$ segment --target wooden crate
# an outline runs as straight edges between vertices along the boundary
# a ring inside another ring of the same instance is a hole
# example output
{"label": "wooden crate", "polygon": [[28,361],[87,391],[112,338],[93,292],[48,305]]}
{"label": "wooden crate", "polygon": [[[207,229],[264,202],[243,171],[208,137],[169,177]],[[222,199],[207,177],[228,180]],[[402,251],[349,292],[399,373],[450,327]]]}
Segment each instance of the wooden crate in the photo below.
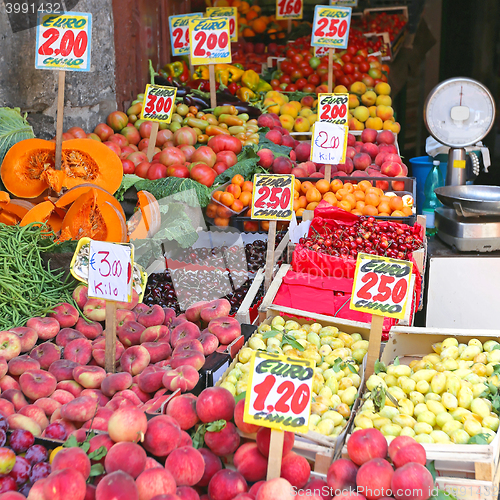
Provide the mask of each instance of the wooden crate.
{"label": "wooden crate", "polygon": [[253,324],[257,320],[258,316],[258,311],[256,315],[251,311],[253,302],[264,279],[264,270],[262,267],[257,273],[249,289],[236,314],[235,317],[240,324]]}

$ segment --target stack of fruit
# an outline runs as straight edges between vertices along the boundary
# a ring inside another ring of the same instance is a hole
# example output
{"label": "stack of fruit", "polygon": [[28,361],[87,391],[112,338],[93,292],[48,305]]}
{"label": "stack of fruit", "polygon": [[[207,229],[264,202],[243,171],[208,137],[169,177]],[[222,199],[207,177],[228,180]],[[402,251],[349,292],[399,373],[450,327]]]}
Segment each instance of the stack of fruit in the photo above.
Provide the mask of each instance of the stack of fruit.
{"label": "stack of fruit", "polygon": [[323,327],[320,323],[302,324],[292,320],[286,321],[280,316],[273,318],[270,324],[260,324],[257,333],[252,336],[248,343],[238,354],[237,361],[219,385],[237,396],[246,391],[247,387],[251,357],[254,351],[260,350],[272,353],[283,354],[294,357],[315,360],[316,366],[313,381],[313,396],[309,428],[313,431],[335,438],[341,433],[349,419],[361,383],[360,366],[368,349],[368,342],[357,333],[347,334],[332,326]]}
{"label": "stack of fruit", "polygon": [[354,420],[356,429],[377,428],[390,441],[397,436],[412,436],[420,443],[461,444],[480,444],[489,443],[495,438],[499,425],[498,407],[493,408],[492,402],[497,396],[498,379],[497,370],[500,354],[497,350],[500,344],[493,339],[483,343],[477,339],[472,339],[467,344],[461,343],[455,338],[447,338],[433,346],[434,352],[412,362],[408,365],[400,364],[398,359],[388,367],[380,366],[378,374],[371,375],[366,384],[365,402]]}

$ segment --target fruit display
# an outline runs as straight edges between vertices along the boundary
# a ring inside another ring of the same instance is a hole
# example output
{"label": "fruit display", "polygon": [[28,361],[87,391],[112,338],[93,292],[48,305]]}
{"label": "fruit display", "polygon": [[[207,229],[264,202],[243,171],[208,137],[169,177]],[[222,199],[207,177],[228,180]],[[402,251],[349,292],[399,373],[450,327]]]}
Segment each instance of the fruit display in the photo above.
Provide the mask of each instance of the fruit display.
{"label": "fruit display", "polygon": [[296,358],[313,359],[316,363],[313,381],[313,392],[309,430],[335,438],[341,433],[350,417],[352,408],[356,399],[361,382],[361,365],[368,348],[368,343],[359,333],[347,334],[332,326],[323,326],[319,323],[303,324],[277,316],[269,324],[265,323],[260,325],[257,332],[249,340],[246,346],[241,349],[237,357],[237,361],[219,385],[235,395],[239,395],[247,390],[250,362],[251,357],[254,351],[260,350],[272,353],[284,354]]}
{"label": "fruit display", "polygon": [[433,352],[413,361],[408,365],[400,363],[398,358],[388,366],[379,363],[377,372],[366,381],[367,392],[364,396],[364,402],[354,420],[355,429],[379,429],[389,442],[397,436],[412,436],[418,443],[461,444],[486,444],[495,439],[499,424],[499,410],[497,400],[497,390],[499,383],[497,372],[498,360],[497,350],[498,342],[493,339],[483,342],[475,337],[465,344],[455,338],[450,337],[433,345]]}

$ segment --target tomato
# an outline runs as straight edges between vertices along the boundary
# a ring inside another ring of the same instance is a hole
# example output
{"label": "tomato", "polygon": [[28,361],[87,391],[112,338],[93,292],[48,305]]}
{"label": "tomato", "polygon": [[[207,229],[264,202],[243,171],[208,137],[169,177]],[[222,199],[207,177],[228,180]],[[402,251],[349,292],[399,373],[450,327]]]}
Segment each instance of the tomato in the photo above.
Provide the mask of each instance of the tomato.
{"label": "tomato", "polygon": [[358,47],[354,45],[349,45],[349,47],[347,49],[347,53],[351,55],[353,55],[357,53]]}
{"label": "tomato", "polygon": [[359,55],[365,58],[368,57],[368,53],[367,49],[361,49],[357,51],[357,55]]}
{"label": "tomato", "polygon": [[309,64],[311,68],[315,69],[321,64],[321,60],[317,57],[311,57],[308,61]]}
{"label": "tomato", "polygon": [[350,62],[352,57],[351,56],[350,54],[346,53],[341,56],[342,62],[343,60],[345,64],[346,63]]}
{"label": "tomato", "polygon": [[359,63],[359,69],[362,73],[366,73],[369,71],[370,67],[369,63],[365,61]]}
{"label": "tomato", "polygon": [[304,77],[307,77],[314,73],[314,70],[310,67],[309,66],[302,69],[302,74],[303,72]]}
{"label": "tomato", "polygon": [[387,82],[388,80],[386,75],[382,74],[381,80],[384,82]]}
{"label": "tomato", "polygon": [[334,70],[333,73],[334,76],[336,80],[337,80],[343,76],[344,76],[344,75],[343,71],[339,70]]}
{"label": "tomato", "polygon": [[354,79],[354,81],[361,81],[362,79],[362,74],[360,72],[356,71],[352,74],[352,76]]}
{"label": "tomato", "polygon": [[381,65],[382,66],[380,62],[378,61],[373,61],[371,62],[370,63],[370,68],[372,68],[381,69]]}
{"label": "tomato", "polygon": [[286,88],[289,84],[290,83],[281,83],[279,87],[280,90],[285,90]]}
{"label": "tomato", "polygon": [[281,84],[286,83],[286,84],[291,83],[291,76],[289,74],[285,74],[281,76],[279,80]]}
{"label": "tomato", "polygon": [[315,73],[309,75],[307,79],[308,82],[312,85],[317,85],[320,83],[321,79],[319,75]]}
{"label": "tomato", "polygon": [[378,62],[378,58],[375,56],[368,56],[367,59],[368,62],[374,62],[374,61]]}
{"label": "tomato", "polygon": [[346,63],[345,65],[344,63],[343,70],[344,74],[352,74],[354,71],[354,66],[350,63]]}
{"label": "tomato", "polygon": [[221,161],[217,162],[216,163],[213,168],[215,171],[217,175],[219,175],[229,168],[224,162],[219,162]]}
{"label": "tomato", "polygon": [[313,93],[315,92],[316,85],[310,84],[312,83],[308,83],[303,87],[302,91],[304,92]]}
{"label": "tomato", "polygon": [[304,78],[299,78],[295,83],[295,84],[299,90],[302,90],[307,83],[308,83],[306,79]]}
{"label": "tomato", "polygon": [[289,84],[285,89],[285,91],[290,92],[296,92],[298,89],[296,85],[294,84]]}
{"label": "tomato", "polygon": [[382,76],[380,69],[376,68],[371,68],[368,73],[369,75],[370,76],[375,79],[380,79]]}
{"label": "tomato", "polygon": [[309,61],[313,56],[309,51],[302,51],[307,53],[302,54],[305,61]]}
{"label": "tomato", "polygon": [[307,67],[309,68],[310,66],[308,61],[302,60],[300,61],[299,61],[297,65],[298,67],[301,71],[305,68]]}
{"label": "tomato", "polygon": [[[199,164],[192,168],[190,174],[190,178],[208,187],[212,186],[217,174],[214,169],[213,169],[207,165]],[[220,137],[219,135],[214,137]]]}
{"label": "tomato", "polygon": [[293,83],[294,82],[298,80],[298,79],[303,78],[303,72],[298,69],[293,72],[292,72],[290,76]]}
{"label": "tomato", "polygon": [[352,62],[358,64],[362,62],[364,62],[365,58],[359,55],[355,55],[352,59]]}
{"label": "tomato", "polygon": [[136,175],[143,178],[147,178],[147,174],[149,169],[151,165],[148,161],[144,161],[140,163],[135,167],[135,175]]}
{"label": "tomato", "polygon": [[390,72],[390,67],[386,64],[382,64],[381,70],[384,72],[386,72],[388,75]]}
{"label": "tomato", "polygon": [[354,78],[353,80],[352,75],[345,75],[340,78],[339,77],[338,83],[345,86],[345,87],[349,88],[352,83],[354,83]]}
{"label": "tomato", "polygon": [[328,68],[322,67],[318,67],[316,71],[316,72],[320,77],[326,74],[328,74]]}
{"label": "tomato", "polygon": [[291,60],[292,56],[296,54],[298,52],[295,49],[291,48],[286,51],[286,57]]}
{"label": "tomato", "polygon": [[148,168],[146,176],[147,179],[152,180],[163,178],[167,177],[167,167],[164,165],[160,163],[154,163]]}
{"label": "tomato", "polygon": [[294,63],[290,63],[288,67],[288,69],[287,73],[291,75],[291,73],[292,73],[298,69],[298,65]]}
{"label": "tomato", "polygon": [[216,154],[222,151],[231,151],[237,155],[242,151],[242,146],[240,140],[232,136],[228,135],[215,135],[208,141],[207,146],[211,148]]}
{"label": "tomato", "polygon": [[279,86],[280,81],[278,79],[274,79],[272,80],[271,80],[270,84],[272,87]]}
{"label": "tomato", "polygon": [[290,61],[286,60],[285,60],[281,62],[281,66],[280,67],[282,72],[287,73],[288,73],[288,69],[291,63]]}
{"label": "tomato", "polygon": [[[135,172],[135,167],[134,163],[130,160],[126,159],[122,159],[123,173],[126,174],[134,174]],[[314,91],[314,86],[313,89],[312,91]]]}
{"label": "tomato", "polygon": [[334,62],[332,64],[332,69],[335,70],[340,70],[342,69],[342,65],[338,64],[340,63]]}
{"label": "tomato", "polygon": [[370,76],[368,74],[364,74],[361,81],[369,88],[373,88],[375,85],[374,79]]}

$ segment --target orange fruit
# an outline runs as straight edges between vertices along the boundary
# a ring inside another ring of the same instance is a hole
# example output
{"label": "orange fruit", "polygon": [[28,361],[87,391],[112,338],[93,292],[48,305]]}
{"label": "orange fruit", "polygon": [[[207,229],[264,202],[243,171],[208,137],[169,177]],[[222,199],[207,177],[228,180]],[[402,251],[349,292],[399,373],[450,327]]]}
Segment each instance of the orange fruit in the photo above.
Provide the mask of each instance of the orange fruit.
{"label": "orange fruit", "polygon": [[220,198],[220,202],[224,205],[228,207],[230,207],[234,202],[235,198],[233,194],[229,192],[224,192]]}
{"label": "orange fruit", "polygon": [[351,208],[351,204],[346,200],[342,200],[338,202],[338,207],[343,209],[348,212],[351,212],[352,206]]}
{"label": "orange fruit", "polygon": [[[251,26],[253,30],[256,34],[260,34],[266,31],[267,25],[267,21],[263,18],[256,18],[251,24]],[[248,14],[247,17],[248,19]]]}
{"label": "orange fruit", "polygon": [[396,210],[392,212],[391,216],[396,217],[404,217],[405,215],[402,211]]}
{"label": "orange fruit", "polygon": [[340,189],[335,193],[337,198],[339,201],[345,199],[345,198],[349,193],[347,190],[342,188],[343,189]]}
{"label": "orange fruit", "polygon": [[253,182],[251,181],[244,181],[241,187],[242,192],[248,192],[252,193],[253,189]]}
{"label": "orange fruit", "polygon": [[307,205],[308,204],[306,196],[303,196],[303,195],[298,198],[300,208],[305,208]]}
{"label": "orange fruit", "polygon": [[247,217],[251,217],[251,208],[249,208],[246,213],[245,216]]}
{"label": "orange fruit", "polygon": [[300,192],[299,192],[295,190],[293,192],[293,196],[294,200],[298,199],[300,196]]}
{"label": "orange fruit", "polygon": [[229,218],[217,217],[214,220],[214,224],[219,227],[227,227],[229,224]]}
{"label": "orange fruit", "polygon": [[322,194],[323,194],[327,193],[330,189],[330,183],[326,180],[323,179],[316,182],[316,189]]}
{"label": "orange fruit", "polygon": [[403,207],[403,202],[401,197],[397,196],[393,197],[391,197],[390,202],[390,206],[392,210],[401,211],[402,211]]}
{"label": "orange fruit", "polygon": [[367,180],[363,180],[358,183],[358,185],[362,191],[366,192],[366,190],[372,187],[372,186],[371,182]]}
{"label": "orange fruit", "polygon": [[356,215],[361,216],[363,215],[361,211],[357,209],[353,210],[352,209],[351,213]]}
{"label": "orange fruit", "polygon": [[269,229],[269,221],[260,221],[260,225],[262,230],[267,232]]}
{"label": "orange fruit", "polygon": [[361,211],[365,205],[365,202],[363,201],[357,201],[356,206],[356,210],[360,210]]}
{"label": "orange fruit", "polygon": [[309,203],[314,202],[318,202],[318,204],[321,200],[321,195],[319,191],[315,188],[313,187],[306,192],[306,199]]}
{"label": "orange fruit", "polygon": [[240,212],[243,210],[244,206],[242,202],[238,199],[236,199],[230,208],[234,211],[236,212]]}
{"label": "orange fruit", "polygon": [[370,205],[374,207],[376,207],[379,205],[380,201],[380,199],[378,195],[377,194],[373,194],[369,193],[371,194],[366,194],[365,199],[365,201],[364,199],[366,205]]}
{"label": "orange fruit", "polygon": [[357,201],[364,201],[365,197],[365,192],[359,189],[353,192],[353,195]]}
{"label": "orange fruit", "polygon": [[229,208],[224,206],[219,206],[216,211],[216,212],[217,217],[224,218],[228,218],[232,216],[230,215],[233,215]]}
{"label": "orange fruit", "polygon": [[363,215],[368,216],[373,216],[378,215],[378,211],[377,208],[371,205],[366,205],[362,210]]}
{"label": "orange fruit", "polygon": [[390,213],[384,212],[379,212],[378,215],[380,216],[389,217],[390,215]]}
{"label": "orange fruit", "polygon": [[389,203],[391,199],[391,197],[384,195],[383,194],[380,198],[380,203],[385,202]]}
{"label": "orange fruit", "polygon": [[239,185],[235,184],[229,184],[226,189],[226,192],[233,194],[234,198],[237,199],[238,199],[241,193],[241,188]]}
{"label": "orange fruit", "polygon": [[233,184],[235,184],[241,187],[245,181],[244,177],[242,175],[238,174],[232,177],[231,182]]}
{"label": "orange fruit", "polygon": [[246,17],[247,21],[249,22],[253,20],[258,18],[258,14],[255,10],[251,9],[247,12]]}
{"label": "orange fruit", "polygon": [[319,203],[317,202],[312,202],[307,205],[306,210],[314,210]]}
{"label": "orange fruit", "polygon": [[313,183],[309,181],[306,181],[302,183],[300,189],[301,193],[305,195],[308,190],[314,187]]}
{"label": "orange fruit", "polygon": [[332,192],[336,193],[338,190],[343,188],[343,182],[339,179],[334,179],[330,184],[330,188]]}
{"label": "orange fruit", "polygon": [[294,191],[300,192],[301,188],[301,181],[299,179],[295,178],[294,181]]}
{"label": "orange fruit", "polygon": [[334,193],[330,192],[328,192],[323,196],[323,200],[324,200],[333,206],[337,206],[337,199]]}
{"label": "orange fruit", "polygon": [[223,191],[217,190],[213,192],[212,196],[214,200],[219,201],[223,193]]}
{"label": "orange fruit", "polygon": [[[255,36],[255,32],[251,29],[249,28],[245,28],[242,33],[243,36],[246,37],[250,37],[250,38]],[[269,225],[267,221],[267,227],[269,227]],[[267,229],[266,230],[267,232]]]}
{"label": "orange fruit", "polygon": [[294,212],[298,212],[297,211],[300,207],[301,209],[300,204],[298,199],[294,199],[293,204],[293,208]]}
{"label": "orange fruit", "polygon": [[386,213],[390,214],[392,211],[390,207],[389,203],[385,202],[381,202],[377,207],[379,213]]}
{"label": "orange fruit", "polygon": [[299,208],[296,212],[296,217],[302,217],[303,213],[305,210],[305,208]]}
{"label": "orange fruit", "polygon": [[213,203],[209,203],[208,207],[207,205],[206,213],[207,217],[212,218],[216,217],[217,205],[216,205]]}
{"label": "orange fruit", "polygon": [[344,190],[345,188],[348,192],[352,193],[354,190],[353,184],[349,182],[345,182],[347,183],[344,183]]}
{"label": "orange fruit", "polygon": [[247,191],[243,191],[240,195],[239,200],[243,205],[244,206],[250,206],[252,198],[252,193],[251,193]]}
{"label": "orange fruit", "polygon": [[344,199],[344,200],[349,202],[352,210],[353,209],[357,206],[356,205],[357,201],[353,194],[349,193]]}
{"label": "orange fruit", "polygon": [[372,188],[368,188],[365,192],[365,194],[375,194],[380,197],[384,195],[384,193],[381,189],[374,187],[370,187]]}
{"label": "orange fruit", "polygon": [[406,206],[405,205],[402,209],[402,213],[403,212],[405,216],[411,216],[412,214],[413,213],[411,208]]}

